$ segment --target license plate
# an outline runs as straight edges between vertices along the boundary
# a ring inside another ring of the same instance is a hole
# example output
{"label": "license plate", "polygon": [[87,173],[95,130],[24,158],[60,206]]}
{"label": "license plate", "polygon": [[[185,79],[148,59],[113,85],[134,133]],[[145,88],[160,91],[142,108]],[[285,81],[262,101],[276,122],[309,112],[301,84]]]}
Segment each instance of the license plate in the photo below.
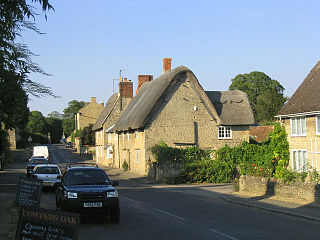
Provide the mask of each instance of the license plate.
{"label": "license plate", "polygon": [[87,202],[89,203],[84,203],[84,207],[102,207],[102,202]]}
{"label": "license plate", "polygon": [[43,185],[48,186],[52,186],[54,184],[50,182],[43,182]]}

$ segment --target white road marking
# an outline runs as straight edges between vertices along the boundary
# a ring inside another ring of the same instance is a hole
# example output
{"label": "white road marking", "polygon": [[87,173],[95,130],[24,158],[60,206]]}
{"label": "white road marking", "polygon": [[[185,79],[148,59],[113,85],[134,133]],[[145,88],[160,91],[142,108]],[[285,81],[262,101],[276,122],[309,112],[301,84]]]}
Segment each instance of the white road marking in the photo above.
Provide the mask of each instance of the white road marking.
{"label": "white road marking", "polygon": [[218,231],[213,229],[207,229],[210,231],[223,236],[231,240],[237,240],[237,239],[231,236]]}
{"label": "white road marking", "polygon": [[156,208],[153,208],[154,210],[167,215],[178,219],[184,221],[186,221],[186,219],[170,213]]}
{"label": "white road marking", "polygon": [[119,197],[135,203],[138,204],[140,204],[140,202],[134,200],[123,196],[121,196]]}

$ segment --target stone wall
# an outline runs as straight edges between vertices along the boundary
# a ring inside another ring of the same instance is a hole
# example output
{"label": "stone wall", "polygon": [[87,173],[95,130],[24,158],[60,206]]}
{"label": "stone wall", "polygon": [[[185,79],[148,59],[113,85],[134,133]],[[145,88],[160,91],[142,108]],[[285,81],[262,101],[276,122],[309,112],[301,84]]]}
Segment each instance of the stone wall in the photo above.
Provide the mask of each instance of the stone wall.
{"label": "stone wall", "polygon": [[303,183],[299,182],[287,184],[280,181],[276,179],[251,176],[244,175],[240,177],[239,186],[239,191],[240,193],[252,196],[261,196],[265,195],[274,196],[281,200],[300,203],[320,203],[320,185],[315,183]]}

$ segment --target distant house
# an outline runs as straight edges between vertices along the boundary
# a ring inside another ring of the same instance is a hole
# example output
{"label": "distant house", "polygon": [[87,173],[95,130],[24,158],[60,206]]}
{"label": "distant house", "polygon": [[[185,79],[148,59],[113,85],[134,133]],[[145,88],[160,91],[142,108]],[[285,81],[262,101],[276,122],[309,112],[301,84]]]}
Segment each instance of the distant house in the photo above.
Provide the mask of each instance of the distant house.
{"label": "distant house", "polygon": [[217,149],[225,145],[234,146],[249,140],[249,126],[254,123],[254,118],[247,95],[243,92],[238,90],[232,91],[204,91],[192,71],[183,66],[171,70],[171,65],[167,61],[172,59],[164,59],[164,74],[154,80],[145,82],[137,92],[136,96],[132,99],[126,108],[112,127],[107,130],[110,137],[108,143],[112,149],[112,155],[114,166],[121,168],[124,161],[128,164],[131,171],[146,175],[152,175],[153,171],[153,164],[155,160],[150,151],[151,147],[163,141],[170,146],[175,147],[182,147],[197,146],[204,149]]}
{"label": "distant house", "polygon": [[91,97],[91,101],[86,103],[86,105],[78,111],[76,115],[75,116],[75,125],[76,130],[79,130],[90,125],[90,124],[94,124],[102,111],[104,107],[104,103],[102,100],[101,104],[97,103],[96,101],[96,97]]}
{"label": "distant house", "polygon": [[320,60],[314,67],[282,109],[280,111],[276,117],[283,123],[287,131],[290,150],[290,166],[293,170],[300,171],[304,171],[310,168],[320,170],[320,89]]}
{"label": "distant house", "polygon": [[125,77],[124,81],[120,80],[119,87],[119,91],[111,96],[107,102],[106,105],[95,123],[92,130],[95,132],[96,152],[96,159],[97,163],[104,165],[110,165],[110,166],[114,165],[114,161],[112,153],[111,153],[113,148],[111,144],[109,144],[110,139],[112,134],[107,134],[106,131],[115,124],[123,110],[124,110],[133,97],[133,85],[132,81],[128,81]]}

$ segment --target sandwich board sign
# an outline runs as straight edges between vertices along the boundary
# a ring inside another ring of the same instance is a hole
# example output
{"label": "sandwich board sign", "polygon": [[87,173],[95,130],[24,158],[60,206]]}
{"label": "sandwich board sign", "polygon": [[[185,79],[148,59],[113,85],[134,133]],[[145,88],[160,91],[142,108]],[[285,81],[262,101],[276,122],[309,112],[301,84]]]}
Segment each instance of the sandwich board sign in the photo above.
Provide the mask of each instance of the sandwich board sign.
{"label": "sandwich board sign", "polygon": [[21,177],[20,180],[18,190],[16,197],[16,206],[25,207],[33,207],[38,208],[40,205],[40,201],[42,189],[42,180],[31,178],[25,177]]}
{"label": "sandwich board sign", "polygon": [[27,208],[21,207],[20,210],[19,217],[16,234],[16,240],[22,240],[26,239],[31,240],[54,240],[58,239],[75,240],[78,238],[78,229],[80,221],[80,214],[76,214],[67,212],[46,209],[38,208]]}

